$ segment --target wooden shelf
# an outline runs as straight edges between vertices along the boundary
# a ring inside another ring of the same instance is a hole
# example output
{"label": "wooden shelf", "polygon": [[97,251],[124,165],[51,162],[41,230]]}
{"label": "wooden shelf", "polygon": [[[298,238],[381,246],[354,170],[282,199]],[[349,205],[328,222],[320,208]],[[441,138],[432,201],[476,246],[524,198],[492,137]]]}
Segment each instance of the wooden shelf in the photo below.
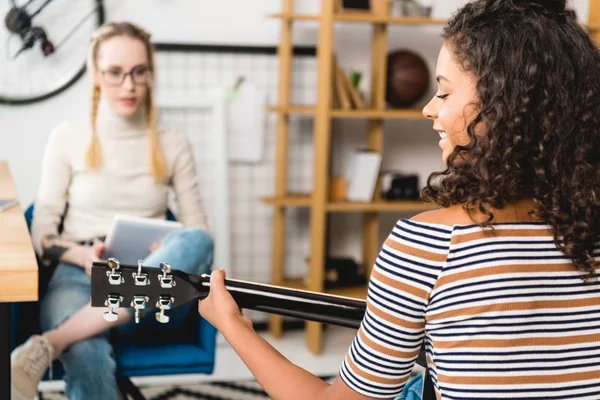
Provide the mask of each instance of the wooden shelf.
{"label": "wooden shelf", "polygon": [[312,106],[295,106],[291,105],[291,106],[282,107],[274,106],[267,106],[266,109],[267,112],[280,113],[287,114],[310,115],[314,115],[316,109]]}
{"label": "wooden shelf", "polygon": [[391,16],[380,16],[369,13],[351,12],[346,13],[339,13],[334,15],[334,21],[355,22],[360,22],[384,24],[393,24],[416,25],[442,25],[446,23],[447,19],[435,19],[427,17],[413,17]]}
{"label": "wooden shelf", "polygon": [[[377,201],[369,203],[347,202],[330,202],[326,204],[326,210],[330,212],[415,212],[426,211],[438,208],[437,204],[418,201],[413,201],[406,200],[402,201]],[[311,194],[291,194],[285,197],[271,197],[261,198],[261,202],[268,205],[283,207],[300,207],[311,208]]]}
{"label": "wooden shelf", "polygon": [[440,207],[436,204],[419,201],[407,201],[377,201],[369,203],[347,202],[331,202],[326,204],[326,209],[331,212],[411,212],[418,212],[431,210]]}
{"label": "wooden shelf", "polygon": [[[421,108],[407,108],[405,109],[386,109],[382,110],[364,109],[353,109],[349,110],[337,109],[330,110],[330,114],[332,118],[347,119],[424,119]],[[269,106],[265,109],[269,112],[282,113],[290,115],[292,114],[301,115],[313,115],[315,111],[315,108],[311,106],[291,106],[283,107]]]}
{"label": "wooden shelf", "polygon": [[[327,289],[323,292],[334,295],[342,296],[359,299],[366,299],[368,289],[368,285],[364,285],[360,286],[339,288]],[[272,283],[271,284],[288,288],[292,289],[303,290],[307,290],[307,288],[303,281],[300,277],[299,279],[286,279],[279,285]]]}
{"label": "wooden shelf", "polygon": [[310,194],[290,194],[284,197],[266,197],[259,199],[265,204],[275,206],[280,206],[303,207],[311,207],[311,198]]}
{"label": "wooden shelf", "polygon": [[[409,25],[443,25],[449,21],[446,19],[440,19],[425,17],[380,16],[365,12],[347,12],[334,14],[334,21],[362,23],[388,24]],[[319,21],[321,15],[315,14],[286,14],[276,13],[274,14],[268,14],[267,17],[272,18],[277,18],[287,20],[300,20]],[[596,32],[600,30],[600,24],[580,24],[590,32]]]}
{"label": "wooden shelf", "polygon": [[331,110],[331,116],[334,118],[345,118],[349,119],[353,118],[376,119],[425,119],[421,109],[413,108],[408,108],[406,109],[387,109],[383,110],[363,109],[341,110],[342,109]]}
{"label": "wooden shelf", "polygon": [[275,18],[287,20],[311,20],[318,21],[320,18],[320,16],[316,14],[300,14],[292,13],[294,14],[283,13],[285,14],[279,13],[275,13],[273,14],[267,14],[268,19],[269,18]]}
{"label": "wooden shelf", "polygon": [[[389,24],[423,25],[442,25],[448,21],[445,19],[436,19],[425,17],[380,16],[365,12],[347,12],[334,14],[333,20],[343,22],[359,22],[366,23]],[[278,13],[274,14],[268,14],[267,17],[272,18],[276,18],[288,20],[308,20],[317,21],[320,19],[320,15],[316,14],[285,14]]]}

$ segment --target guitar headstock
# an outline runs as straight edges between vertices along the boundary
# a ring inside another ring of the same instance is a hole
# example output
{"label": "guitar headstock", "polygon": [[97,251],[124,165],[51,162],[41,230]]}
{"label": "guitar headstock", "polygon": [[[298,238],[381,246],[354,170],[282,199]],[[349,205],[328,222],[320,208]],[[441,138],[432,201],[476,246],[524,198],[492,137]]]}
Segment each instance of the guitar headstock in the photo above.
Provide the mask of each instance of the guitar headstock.
{"label": "guitar headstock", "polygon": [[104,313],[104,318],[108,321],[113,321],[117,319],[116,308],[134,308],[136,323],[139,322],[140,311],[144,309],[158,309],[155,315],[157,320],[162,323],[170,322],[166,311],[196,299],[200,299],[208,296],[210,276],[206,275],[199,276],[187,274],[172,268],[168,263],[161,263],[160,268],[156,268],[143,266],[141,259],[137,266],[120,264],[118,260],[112,258],[105,262],[94,262],[91,277],[91,307],[107,307],[108,311]]}

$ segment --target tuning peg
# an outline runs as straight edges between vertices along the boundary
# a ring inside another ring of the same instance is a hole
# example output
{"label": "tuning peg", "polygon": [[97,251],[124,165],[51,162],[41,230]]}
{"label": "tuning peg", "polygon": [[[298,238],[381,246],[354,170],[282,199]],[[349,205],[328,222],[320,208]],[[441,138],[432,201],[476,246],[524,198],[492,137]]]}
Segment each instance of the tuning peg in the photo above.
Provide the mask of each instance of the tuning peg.
{"label": "tuning peg", "polygon": [[140,317],[140,310],[145,309],[148,301],[148,297],[146,296],[134,296],[132,300],[130,305],[135,309],[135,324],[139,323]]}
{"label": "tuning peg", "polygon": [[170,310],[174,299],[171,297],[164,296],[160,296],[155,306],[160,309],[160,312],[155,313],[155,317],[158,322],[163,323],[169,323],[170,317],[164,313],[166,310]]}
{"label": "tuning peg", "polygon": [[170,321],[170,317],[169,316],[165,314],[165,310],[161,310],[160,312],[155,313],[155,317],[158,322],[163,323],[167,323]]}
{"label": "tuning peg", "polygon": [[109,268],[111,268],[111,272],[107,271],[107,275],[109,280],[110,285],[119,285],[124,282],[124,278],[122,276],[121,272],[117,272],[120,268],[120,262],[115,258],[109,258],[107,261]]}
{"label": "tuning peg", "polygon": [[111,310],[104,312],[103,319],[108,322],[113,322],[117,321],[118,317],[118,314],[113,311]]}
{"label": "tuning peg", "polygon": [[158,277],[161,288],[171,288],[175,286],[175,281],[173,277],[170,273],[171,273],[171,267],[168,263],[164,262],[160,262],[160,268],[162,272]]}
{"label": "tuning peg", "polygon": [[115,322],[118,318],[118,314],[113,310],[119,308],[122,300],[122,296],[116,295],[109,295],[105,302],[105,306],[107,306],[109,310],[104,313],[104,319],[109,322]]}
{"label": "tuning peg", "polygon": [[138,268],[137,272],[133,272],[132,275],[136,286],[145,286],[150,285],[150,281],[147,274],[142,272],[142,260],[138,260]]}
{"label": "tuning peg", "polygon": [[172,268],[171,268],[170,264],[169,264],[165,262],[161,262],[160,264],[160,268],[163,273],[163,274],[167,274],[171,272]]}

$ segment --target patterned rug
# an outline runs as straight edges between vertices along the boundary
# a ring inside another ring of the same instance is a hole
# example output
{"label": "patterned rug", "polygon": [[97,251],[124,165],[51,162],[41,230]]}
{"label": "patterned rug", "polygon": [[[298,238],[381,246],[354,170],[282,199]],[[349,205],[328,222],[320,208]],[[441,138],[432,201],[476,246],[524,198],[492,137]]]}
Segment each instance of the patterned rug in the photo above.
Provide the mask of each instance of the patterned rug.
{"label": "patterned rug", "polygon": [[[269,399],[269,396],[264,392],[259,384],[255,381],[240,381],[236,382],[208,382],[199,384],[168,387],[162,386],[158,387],[145,387],[139,388],[147,400],[188,400],[192,399],[197,400],[260,400]],[[67,398],[61,393],[43,393],[42,400],[66,400]],[[331,382],[334,378],[322,378]]]}

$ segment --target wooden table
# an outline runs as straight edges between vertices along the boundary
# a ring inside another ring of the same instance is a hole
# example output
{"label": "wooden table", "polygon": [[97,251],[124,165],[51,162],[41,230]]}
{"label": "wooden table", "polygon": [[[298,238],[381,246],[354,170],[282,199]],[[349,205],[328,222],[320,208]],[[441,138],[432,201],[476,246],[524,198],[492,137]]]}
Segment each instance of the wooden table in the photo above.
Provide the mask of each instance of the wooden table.
{"label": "wooden table", "polygon": [[[31,239],[21,207],[17,205],[0,212],[0,364],[0,399],[10,399],[10,332],[11,328],[10,315],[10,302],[38,301],[38,267]],[[0,161],[0,199],[17,199],[17,195],[7,163]]]}

